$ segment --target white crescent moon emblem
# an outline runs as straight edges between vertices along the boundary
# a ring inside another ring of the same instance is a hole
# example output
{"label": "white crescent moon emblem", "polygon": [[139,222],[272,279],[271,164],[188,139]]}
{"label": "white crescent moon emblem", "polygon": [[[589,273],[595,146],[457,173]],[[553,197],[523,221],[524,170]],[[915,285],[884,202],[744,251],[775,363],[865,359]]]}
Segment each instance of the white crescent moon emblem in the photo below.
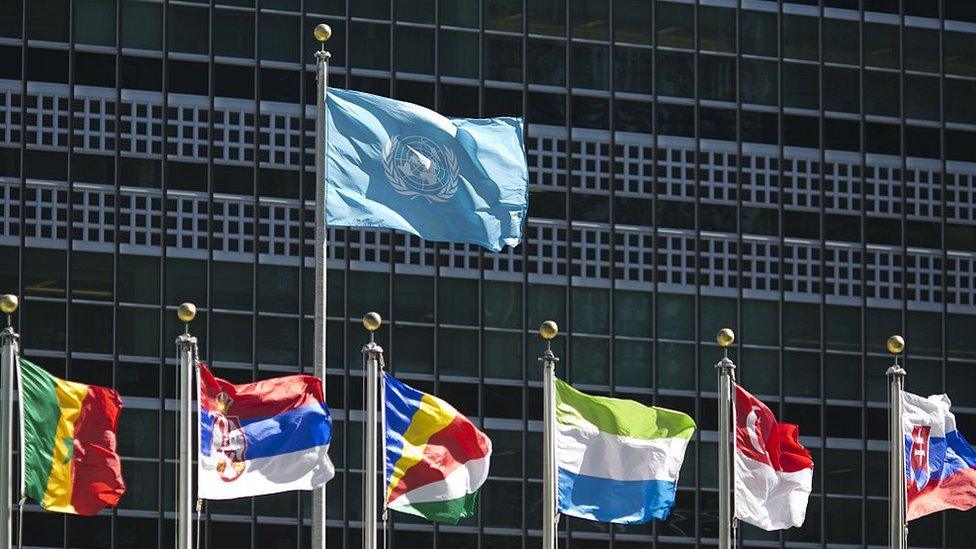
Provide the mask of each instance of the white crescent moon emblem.
{"label": "white crescent moon emblem", "polygon": [[756,424],[758,420],[757,411],[760,408],[753,406],[746,419],[746,429],[752,446],[760,453],[765,454],[766,452],[761,443],[756,428]]}

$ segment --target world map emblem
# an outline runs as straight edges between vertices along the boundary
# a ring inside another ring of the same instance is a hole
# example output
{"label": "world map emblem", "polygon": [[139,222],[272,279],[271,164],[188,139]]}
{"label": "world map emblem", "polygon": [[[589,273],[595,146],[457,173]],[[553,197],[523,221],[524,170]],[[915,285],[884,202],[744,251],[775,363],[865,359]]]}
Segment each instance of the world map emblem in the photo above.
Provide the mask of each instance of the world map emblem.
{"label": "world map emblem", "polygon": [[246,459],[244,455],[247,447],[246,438],[238,416],[225,416],[232,403],[232,399],[225,393],[220,393],[217,398],[218,410],[214,415],[212,427],[211,453],[216,462],[216,470],[221,480],[231,482],[240,477],[246,469]]}
{"label": "world map emblem", "polygon": [[449,147],[440,145],[427,137],[419,136],[394,136],[385,147],[383,158],[385,173],[393,189],[399,193],[412,199],[420,197],[431,203],[448,201],[456,194],[459,180],[459,169],[457,157]]}

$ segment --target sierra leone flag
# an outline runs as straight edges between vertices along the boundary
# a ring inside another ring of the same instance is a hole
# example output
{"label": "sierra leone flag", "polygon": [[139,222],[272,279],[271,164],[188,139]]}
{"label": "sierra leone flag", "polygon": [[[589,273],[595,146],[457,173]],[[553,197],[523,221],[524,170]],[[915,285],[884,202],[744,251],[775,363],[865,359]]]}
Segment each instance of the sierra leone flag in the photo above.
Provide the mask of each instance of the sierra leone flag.
{"label": "sierra leone flag", "polygon": [[125,490],[119,457],[116,451],[116,426],[122,402],[117,392],[111,389],[62,380],[22,358],[19,362],[20,396],[24,451],[23,481],[25,494],[47,510],[82,515],[96,515],[103,507],[116,505]]}
{"label": "sierra leone flag", "polygon": [[487,478],[492,447],[490,439],[448,403],[432,395],[418,391],[389,375],[385,375],[386,464],[385,471],[387,508],[419,516],[431,521],[457,523],[460,519],[475,515],[478,490]]}
{"label": "sierra leone flag", "polygon": [[627,524],[644,523],[652,519],[662,520],[667,517],[675,499],[675,489],[686,448],[696,426],[691,417],[681,412],[643,405],[635,401],[587,395],[556,378],[556,453],[559,510],[566,515],[595,521]]}

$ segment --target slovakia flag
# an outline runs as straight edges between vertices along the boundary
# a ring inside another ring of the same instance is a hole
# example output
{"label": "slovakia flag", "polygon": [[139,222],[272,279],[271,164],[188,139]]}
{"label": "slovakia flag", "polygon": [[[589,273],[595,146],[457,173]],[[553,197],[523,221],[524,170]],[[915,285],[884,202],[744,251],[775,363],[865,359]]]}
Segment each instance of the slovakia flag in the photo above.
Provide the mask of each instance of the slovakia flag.
{"label": "slovakia flag", "polygon": [[330,413],[324,401],[321,379],[313,376],[301,375],[281,377],[245,384],[235,385],[213,376],[204,363],[198,367],[199,422],[198,497],[202,499],[229,499],[298,490],[311,490],[324,484],[334,476],[334,469],[328,454],[332,428]]}
{"label": "slovakia flag", "polygon": [[903,430],[906,452],[905,456],[907,483],[907,521],[947,509],[967,510],[976,506],[976,452],[956,429],[955,418],[950,411],[950,401],[947,395],[934,395],[927,398],[902,391],[903,413]]}
{"label": "slovakia flag", "polygon": [[809,496],[812,486],[813,464],[810,452],[799,444],[797,425],[778,423],[770,408],[736,384],[735,411],[736,418],[734,471],[735,483],[735,514],[737,518],[766,530],[776,530],[801,526],[804,521]]}

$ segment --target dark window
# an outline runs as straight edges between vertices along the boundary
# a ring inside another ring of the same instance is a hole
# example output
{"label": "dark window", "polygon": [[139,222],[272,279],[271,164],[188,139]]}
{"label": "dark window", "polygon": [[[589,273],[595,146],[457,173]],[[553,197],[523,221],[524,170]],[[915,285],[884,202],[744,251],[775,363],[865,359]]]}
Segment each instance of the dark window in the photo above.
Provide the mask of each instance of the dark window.
{"label": "dark window", "polygon": [[245,11],[214,9],[214,20],[220,23],[214,25],[214,55],[223,56],[238,57],[251,59],[255,56],[254,45],[254,13]]}
{"label": "dark window", "polygon": [[663,104],[657,104],[657,130],[659,134],[664,135],[690,137],[694,137],[694,108],[690,106]]}
{"label": "dark window", "polygon": [[483,58],[485,75],[485,79],[522,82],[522,39],[495,35],[484,37],[484,45]]}
{"label": "dark window", "polygon": [[900,86],[898,73],[875,71],[865,71],[864,84],[865,114],[898,117],[900,112]]}
{"label": "dark window", "polygon": [[[699,205],[699,222],[700,230],[707,231],[712,231],[735,232],[737,228],[736,210],[734,206],[703,203]],[[703,330],[702,337],[712,338],[711,330]],[[734,114],[734,111],[724,111],[729,112]],[[729,140],[735,140],[734,136]]]}
{"label": "dark window", "polygon": [[121,174],[120,185],[153,188],[160,188],[162,179],[161,172],[161,162],[157,160],[138,158],[132,158],[124,156],[121,159]]}
{"label": "dark window", "polygon": [[572,33],[573,38],[582,38],[598,40],[604,40],[608,38],[609,9],[607,0],[575,0],[570,2]]}
{"label": "dark window", "polygon": [[[932,72],[939,72],[939,31],[935,29],[929,29],[905,26],[903,30],[904,36],[904,48],[905,70],[916,70]],[[946,33],[946,50],[945,59],[947,72],[951,72],[950,65],[952,57],[949,36],[957,33]],[[930,2],[922,2],[928,4]]]}
{"label": "dark window", "polygon": [[207,54],[209,50],[209,14],[207,9],[187,6],[173,5],[168,12],[168,46],[171,51],[187,53]]}
{"label": "dark window", "polygon": [[[229,165],[215,164],[213,168],[213,182],[214,192],[244,195],[249,195],[254,194],[253,171],[250,167]],[[330,284],[335,283],[330,280]]]}
{"label": "dark window", "polygon": [[[258,195],[263,196],[282,198],[291,198],[295,199],[299,198],[299,171],[283,170],[268,168],[259,168],[258,173]],[[297,306],[294,312],[297,312]],[[268,215],[263,213],[260,215]]]}
{"label": "dark window", "polygon": [[774,236],[779,235],[779,210],[768,208],[749,207],[743,206],[741,213],[741,220],[742,232],[750,234]]}
{"label": "dark window", "polygon": [[115,179],[114,176],[114,157],[105,155],[91,155],[76,152],[73,157],[72,162],[72,178],[77,182],[83,182],[103,184],[113,184]]}
{"label": "dark window", "polygon": [[864,23],[864,40],[865,64],[871,66],[893,68],[899,68],[899,26],[871,23]]}
{"label": "dark window", "polygon": [[953,250],[976,252],[976,228],[967,226],[946,224],[946,248]]}
{"label": "dark window", "polygon": [[[971,33],[953,32],[948,32],[944,34],[945,62],[946,73],[968,76],[976,76],[976,35]],[[936,64],[934,71],[939,70]]]}
{"label": "dark window", "polygon": [[657,2],[656,26],[657,32],[657,45],[662,46],[678,47],[690,49],[694,47],[694,6],[664,2]]}
{"label": "dark window", "polygon": [[631,101],[618,100],[615,104],[615,122],[617,131],[622,131],[644,133],[651,133],[652,127],[652,104],[648,103]]}
{"label": "dark window", "polygon": [[741,134],[743,142],[771,144],[775,144],[779,143],[779,132],[778,115],[774,113],[747,111],[742,111],[740,116],[741,130]]}
{"label": "dark window", "polygon": [[616,91],[623,91],[650,94],[652,85],[652,51],[647,49],[616,47],[614,51],[614,86]]}
{"label": "dark window", "polygon": [[945,143],[947,160],[956,160],[972,162],[976,160],[976,133],[959,130],[946,130]]}
{"label": "dark window", "polygon": [[0,46],[0,78],[6,78],[18,80],[22,77],[22,49],[18,47],[6,46]]}
{"label": "dark window", "polygon": [[[614,18],[614,41],[620,42],[649,45],[651,44],[651,25],[653,4],[644,0],[613,0]],[[543,3],[556,6],[562,6],[562,2],[550,2],[546,0],[529,0],[529,4]],[[530,27],[530,32],[534,32]]]}
{"label": "dark window", "polygon": [[[731,141],[736,141],[736,111],[730,110],[709,108],[701,107],[699,114],[699,122],[700,132],[699,137],[703,139],[717,139]],[[727,230],[734,232],[735,228],[734,224]],[[731,215],[728,219],[733,220],[735,216]]]}
{"label": "dark window", "polygon": [[776,105],[778,101],[778,66],[776,61],[742,58],[740,62],[741,78],[740,86],[741,100],[746,103],[752,103],[766,105]]}
{"label": "dark window", "polygon": [[819,59],[818,18],[788,14],[782,15],[784,57],[809,60],[815,60]]}
{"label": "dark window", "polygon": [[851,215],[831,214],[826,214],[824,225],[827,240],[850,242],[861,242],[861,228],[860,217]]}
{"label": "dark window", "polygon": [[476,28],[479,23],[479,12],[478,8],[479,0],[439,0],[441,23],[447,25],[472,28]]}
{"label": "dark window", "polygon": [[75,78],[76,84],[106,87],[115,87],[115,64],[116,58],[111,55],[106,55],[82,52],[75,52]]}
{"label": "dark window", "polygon": [[946,121],[970,124],[976,123],[976,103],[973,99],[976,95],[976,82],[951,79],[945,79],[945,107]]}
{"label": "dark window", "polygon": [[630,225],[652,226],[652,201],[644,198],[628,197],[617,196],[614,200],[614,219],[616,223]]}
{"label": "dark window", "polygon": [[121,59],[121,85],[123,88],[156,91],[162,91],[162,61],[157,59],[123,56]]}
{"label": "dark window", "polygon": [[296,103],[299,101],[300,93],[300,72],[294,71],[263,68],[259,71],[261,99],[265,100]]}
{"label": "dark window", "polygon": [[354,17],[359,17],[383,20],[389,20],[391,11],[390,8],[390,0],[372,0],[367,2],[358,2],[350,3],[350,15]]}
{"label": "dark window", "polygon": [[[434,30],[412,27],[399,26],[395,28],[397,37],[395,52],[396,65],[395,70],[399,71],[428,74],[433,74],[435,54]],[[477,59],[476,55],[468,59]]]}
{"label": "dark window", "polygon": [[478,52],[478,34],[466,32],[444,30],[439,33],[440,46],[439,50],[440,60],[440,70],[443,75],[460,77],[477,78],[479,73]]}
{"label": "dark window", "polygon": [[813,212],[804,212],[788,210],[784,212],[784,236],[796,238],[819,239],[820,235],[820,218],[818,214]]}
{"label": "dark window", "polygon": [[31,0],[25,2],[27,9],[27,35],[29,39],[67,42],[69,33],[69,0]]}
{"label": "dark window", "polygon": [[473,87],[449,84],[441,84],[440,89],[441,93],[440,102],[440,112],[445,115],[449,116],[468,117],[475,117],[479,116],[479,91],[477,87]]}
{"label": "dark window", "polygon": [[735,58],[706,55],[700,55],[699,60],[699,98],[708,100],[735,101]]}
{"label": "dark window", "polygon": [[423,106],[431,109],[435,109],[435,104],[434,83],[403,80],[398,80],[395,82],[396,98],[408,102]]}
{"label": "dark window", "polygon": [[170,160],[167,164],[166,184],[169,189],[174,189],[200,191],[206,192],[207,182],[207,168],[206,164],[199,163],[179,162]]}
{"label": "dark window", "polygon": [[[819,397],[820,391],[819,374],[820,370],[819,355],[815,353],[794,351],[784,352],[785,363],[791,365],[783,371],[784,392],[787,396],[808,397]],[[819,323],[819,306],[813,305],[785,303],[783,316],[787,325],[783,329],[788,329],[790,322],[799,322],[798,326],[803,338],[787,344],[812,346],[819,338],[815,330]],[[819,407],[794,404],[786,404],[786,414],[800,426],[800,432],[808,436],[818,435],[820,430],[819,417]]]}
{"label": "dark window", "polygon": [[67,154],[59,152],[28,149],[24,155],[24,160],[26,175],[29,178],[53,180],[58,180],[63,181],[67,179]]}
{"label": "dark window", "polygon": [[0,36],[11,38],[21,38],[22,34],[22,14],[21,10],[22,2],[4,2],[0,4]]}
{"label": "dark window", "polygon": [[[921,247],[933,249],[938,249],[942,247],[941,226],[941,222],[937,222],[914,220],[908,220],[906,223],[906,235],[907,245],[911,247]],[[909,330],[913,335],[913,348],[917,349],[918,340],[914,336],[914,334],[922,332],[920,330]]]}
{"label": "dark window", "polygon": [[900,127],[895,125],[866,122],[865,128],[866,142],[866,151],[870,152],[896,155],[901,154],[900,137]]}
{"label": "dark window", "polygon": [[830,38],[824,42],[824,61],[858,65],[860,57],[858,45],[860,41],[860,31],[858,22],[856,21],[828,18],[823,18],[823,35]]}
{"label": "dark window", "polygon": [[484,0],[484,23],[486,29],[491,30],[521,32],[522,28],[522,0]]}
{"label": "dark window", "polygon": [[169,76],[169,91],[174,92],[201,95],[208,95],[208,65],[204,63],[191,62],[187,61],[168,60]]}
{"label": "dark window", "polygon": [[254,95],[254,71],[253,67],[249,67],[233,65],[214,65],[214,94],[218,97],[226,97],[248,99],[253,99]]}
{"label": "dark window", "polygon": [[[901,244],[901,221],[897,219],[869,217],[865,224],[865,232],[867,243],[893,245],[897,246]],[[870,338],[869,345],[873,344],[877,341],[883,341],[883,338]],[[896,327],[891,333],[898,332]]]}
{"label": "dark window", "polygon": [[936,121],[940,120],[940,91],[938,78],[905,74],[905,117]]}
{"label": "dark window", "polygon": [[573,62],[572,67],[572,87],[595,89],[609,89],[609,50],[608,46],[574,43],[572,47]]}
{"label": "dark window", "polygon": [[681,97],[694,97],[694,89],[693,54],[689,53],[666,51],[657,51],[657,65],[655,73],[657,84],[656,90],[658,95]]}
{"label": "dark window", "polygon": [[905,126],[905,152],[906,156],[937,158],[941,157],[941,133],[939,129],[935,128],[911,126]]}
{"label": "dark window", "polygon": [[905,15],[938,18],[940,12],[939,8],[940,8],[939,2],[933,2],[925,0],[907,0],[904,5]]}
{"label": "dark window", "polygon": [[118,254],[118,297],[120,301],[136,303],[158,304],[160,300],[160,263],[159,258],[126,254]]}
{"label": "dark window", "polygon": [[581,96],[571,96],[572,114],[572,121],[574,126],[578,127],[600,129],[609,129],[609,100],[601,98],[597,98]]}
{"label": "dark window", "polygon": [[791,63],[782,64],[783,74],[783,98],[785,107],[791,107],[813,109],[819,109],[819,67],[816,65]]}
{"label": "dark window", "polygon": [[[864,10],[869,11],[898,14],[899,12],[899,0],[864,0]],[[905,3],[908,4],[912,2],[908,1]]]}
{"label": "dark window", "polygon": [[825,148],[833,150],[852,151],[859,152],[861,148],[860,125],[858,121],[854,120],[849,120],[825,118],[824,122]]}
{"label": "dark window", "polygon": [[33,48],[28,48],[27,52],[26,71],[28,80],[68,84],[68,52],[64,51]]}
{"label": "dark window", "polygon": [[740,37],[742,53],[772,56],[777,55],[778,48],[777,17],[776,13],[742,10],[740,14]]}
{"label": "dark window", "polygon": [[121,32],[122,46],[127,47],[154,50],[162,50],[162,38],[163,4],[135,1],[122,2],[122,27]]}
{"label": "dark window", "polygon": [[823,85],[825,94],[824,105],[825,110],[852,113],[860,113],[860,99],[859,80],[860,72],[856,69],[848,69],[829,66],[824,66],[823,71],[824,81]]}
{"label": "dark window", "polygon": [[976,4],[968,0],[944,0],[944,15],[946,19],[950,19],[962,21],[976,22]]}
{"label": "dark window", "polygon": [[784,144],[788,146],[796,146],[816,148],[819,147],[819,119],[811,117],[788,115],[784,115]]}
{"label": "dark window", "polygon": [[735,52],[736,25],[735,9],[701,6],[698,13],[699,29],[699,48],[705,50],[723,52]]}
{"label": "dark window", "polygon": [[496,116],[521,116],[523,112],[522,92],[519,90],[506,90],[489,88],[485,90],[485,116],[491,117]]}
{"label": "dark window", "polygon": [[561,94],[551,94],[536,92],[529,92],[528,99],[528,120],[532,123],[555,125],[565,125],[566,121],[566,96]]}
{"label": "dark window", "polygon": [[[425,23],[434,24],[435,0],[414,0],[411,2],[396,2],[396,19],[399,21],[406,21],[418,23]],[[297,6],[294,11],[298,11]]]}
{"label": "dark window", "polygon": [[[349,53],[351,66],[358,68],[385,70],[390,70],[390,25],[354,22],[349,25]],[[370,4],[356,2],[355,5]]]}
{"label": "dark window", "polygon": [[272,14],[261,14],[259,24],[259,51],[261,59],[288,62],[297,62],[301,57],[299,50],[301,33],[300,18],[295,16]]}
{"label": "dark window", "polygon": [[694,203],[688,202],[677,202],[658,199],[656,206],[656,219],[657,225],[661,227],[685,229],[695,229],[695,220]]}
{"label": "dark window", "polygon": [[575,221],[609,222],[610,206],[609,201],[609,197],[603,196],[574,193],[571,193],[571,219]]}
{"label": "dark window", "polygon": [[75,4],[74,14],[75,18],[74,37],[77,43],[107,46],[115,46],[115,36],[116,4],[115,0],[78,0]]}

